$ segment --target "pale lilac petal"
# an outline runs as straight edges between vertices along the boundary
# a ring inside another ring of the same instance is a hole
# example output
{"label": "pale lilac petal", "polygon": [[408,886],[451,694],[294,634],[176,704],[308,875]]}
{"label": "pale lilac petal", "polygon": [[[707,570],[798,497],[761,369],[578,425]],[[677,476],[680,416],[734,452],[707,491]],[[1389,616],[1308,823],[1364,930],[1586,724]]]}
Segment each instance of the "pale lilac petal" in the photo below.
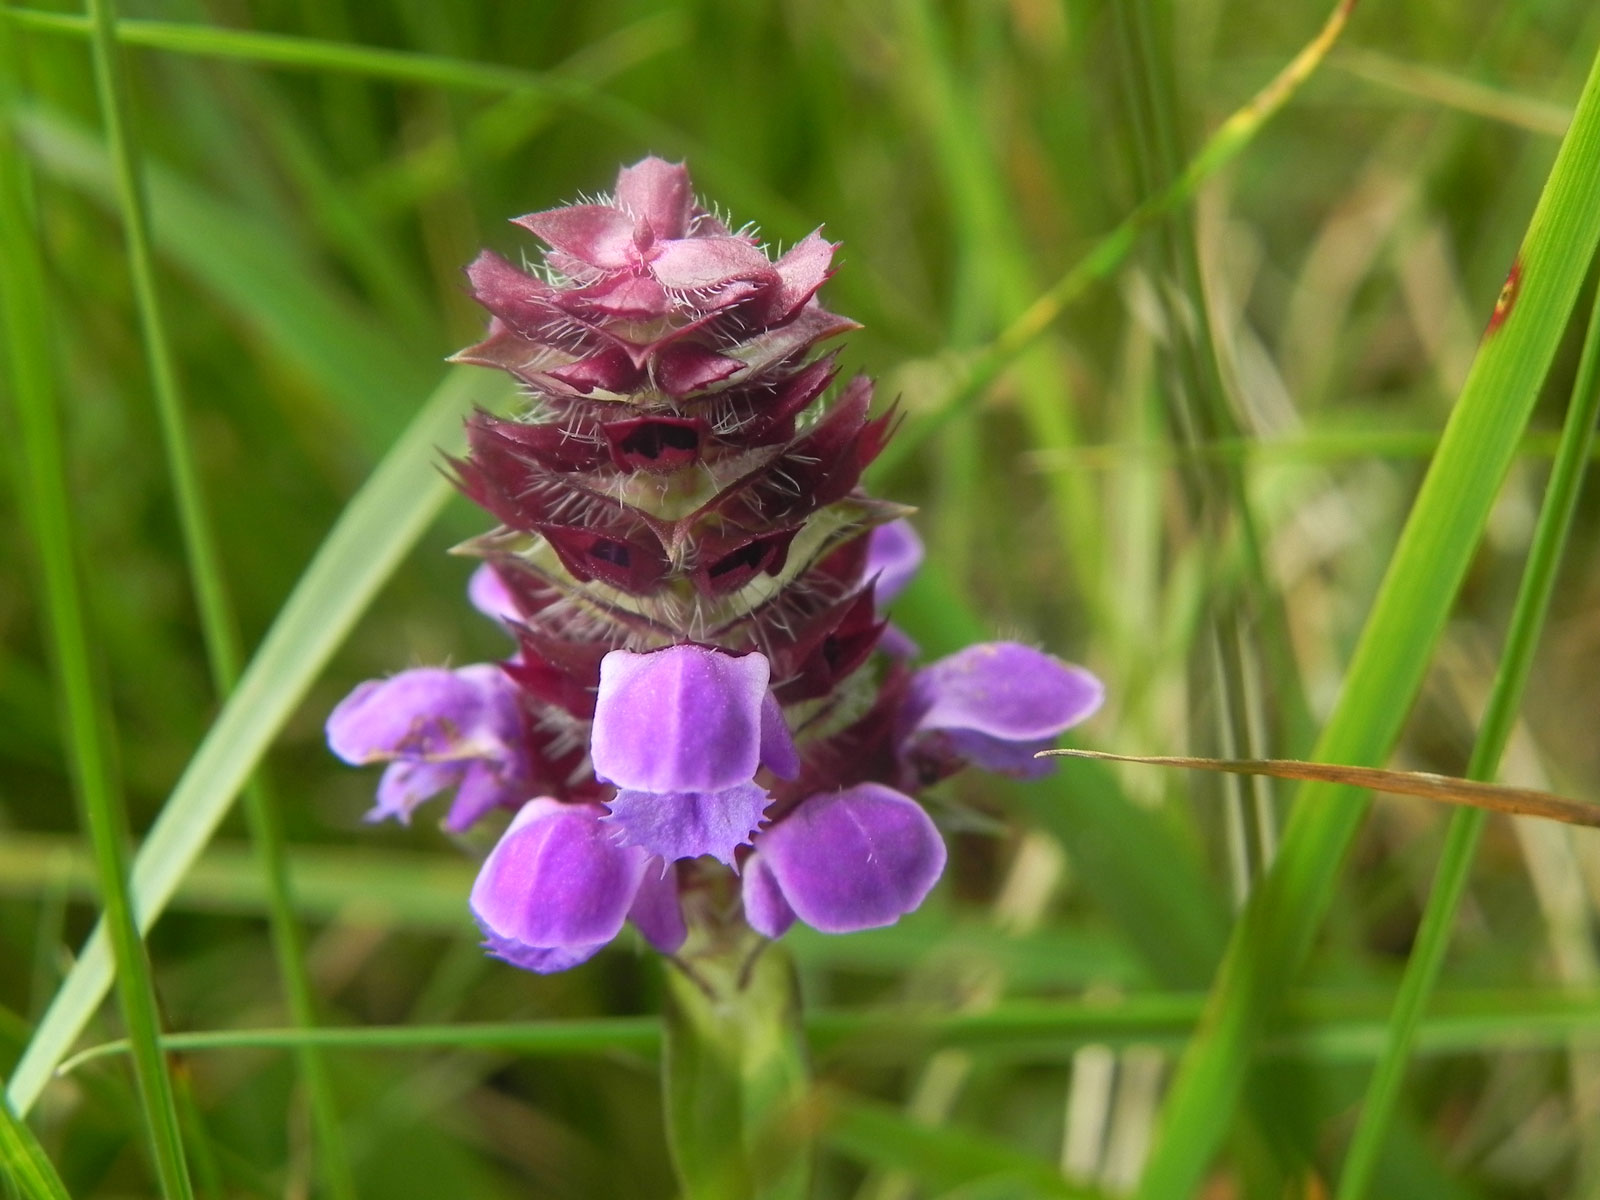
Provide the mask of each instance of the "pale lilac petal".
{"label": "pale lilac petal", "polygon": [[497,954],[506,942],[533,950],[585,950],[611,940],[620,930],[635,897],[645,869],[645,855],[637,849],[620,846],[601,822],[603,812],[597,804],[564,804],[545,796],[525,804],[485,861],[471,892],[470,905],[477,921],[491,939],[498,939]]}
{"label": "pale lilac petal", "polygon": [[483,563],[473,573],[469,580],[468,589],[468,599],[478,611],[489,618],[504,622],[520,621],[523,615],[513,596],[500,574],[490,563]]}
{"label": "pale lilac petal", "polygon": [[762,854],[758,851],[748,857],[743,865],[741,885],[743,906],[747,922],[755,931],[766,937],[776,939],[788,930],[798,918],[784,897],[782,890]]}
{"label": "pale lilac petal", "polygon": [[615,650],[602,659],[590,754],[597,777],[627,790],[664,793],[713,793],[751,781],[761,758],[761,714],[768,687],[769,663],[757,652],[738,657],[695,645],[679,645],[646,654]]}
{"label": "pale lilac petal", "polygon": [[891,621],[885,627],[878,640],[877,648],[891,657],[907,662],[913,662],[921,656],[921,647],[904,630]]}
{"label": "pale lilac petal", "polygon": [[392,817],[404,824],[409,824],[411,814],[416,807],[440,792],[459,783],[466,769],[466,764],[454,762],[433,762],[402,760],[391,763],[380,778],[375,807],[366,814],[365,820],[376,821]]}
{"label": "pale lilac petal", "polygon": [[869,536],[865,574],[867,578],[876,577],[875,599],[880,609],[902,592],[914,576],[924,558],[924,544],[908,520],[900,519],[875,528]]}
{"label": "pale lilac petal", "polygon": [[707,237],[672,240],[662,243],[649,265],[650,272],[668,290],[691,292],[712,289],[737,280],[776,280],[776,273],[765,253],[745,239],[737,237]]}
{"label": "pale lilac petal", "polygon": [[[930,818],[914,800],[883,785],[866,783],[839,792],[815,794],[758,838],[758,854],[763,868],[789,908],[801,920],[823,932],[842,933],[888,925],[920,905],[942,873],[947,858],[944,843]],[[745,898],[768,928],[781,926],[782,910],[766,892],[768,880],[752,885]]]}
{"label": "pale lilac petal", "polygon": [[763,699],[761,714],[760,763],[781,779],[792,780],[798,776],[801,765],[799,754],[780,706],[772,693],[768,692]]}
{"label": "pale lilac petal", "polygon": [[508,684],[498,667],[482,666],[453,671],[433,668],[410,670],[381,681],[370,681],[359,686],[334,709],[327,722],[328,743],[335,754],[352,764],[362,764],[402,758],[446,762],[503,753],[509,728],[514,728],[515,714]]}
{"label": "pale lilac petal", "polygon": [[518,773],[508,770],[506,765],[490,760],[477,760],[467,765],[461,777],[460,788],[446,816],[444,827],[451,832],[460,833],[497,808],[515,809],[529,799],[527,782]]}
{"label": "pale lilac petal", "polygon": [[486,935],[483,946],[490,955],[519,968],[542,974],[551,974],[569,969],[586,961],[603,949],[607,942],[599,942],[581,946],[539,947],[529,946],[514,940],[497,937],[491,933]]}
{"label": "pale lilac petal", "polygon": [[607,803],[612,811],[608,821],[616,827],[621,844],[637,847],[668,862],[708,855],[732,866],[736,847],[749,843],[769,801],[768,793],[758,785],[748,781],[715,791],[641,791],[622,789]]}
{"label": "pale lilac petal", "polygon": [[557,251],[599,268],[613,270],[628,266],[633,260],[635,223],[631,216],[612,207],[600,205],[575,205],[527,215],[516,219],[516,223],[530,230]]}
{"label": "pale lilac petal", "polygon": [[1103,701],[1103,686],[1093,674],[1027,646],[1005,642],[974,645],[920,670],[912,681],[912,704],[918,711],[917,728],[972,732],[1006,740],[1021,741],[1054,736],[1092,715]]}
{"label": "pale lilac petal", "polygon": [[620,171],[616,188],[616,199],[619,205],[637,219],[648,223],[655,239],[678,239],[686,234],[693,202],[689,174],[683,165],[669,163],[652,155]]}
{"label": "pale lilac petal", "polygon": [[1091,673],[1031,648],[1014,643],[985,643],[968,648],[918,671],[912,678],[905,716],[904,751],[922,776],[934,779],[967,763],[1030,780],[1049,773],[1055,764],[1032,758],[1036,751],[1050,747],[1061,732],[1091,715],[1103,701],[1103,686]]}
{"label": "pale lilac petal", "polygon": [[676,871],[672,866],[653,859],[648,863],[633,905],[629,913],[629,918],[649,943],[660,952],[670,954],[680,949],[687,937],[687,930],[680,903]]}

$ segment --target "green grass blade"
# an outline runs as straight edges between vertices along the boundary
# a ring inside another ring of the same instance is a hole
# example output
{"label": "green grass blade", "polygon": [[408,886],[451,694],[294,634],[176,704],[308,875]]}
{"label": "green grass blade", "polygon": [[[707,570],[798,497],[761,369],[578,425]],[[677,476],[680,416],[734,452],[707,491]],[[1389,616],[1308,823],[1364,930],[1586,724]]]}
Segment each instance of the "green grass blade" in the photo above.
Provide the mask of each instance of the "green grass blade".
{"label": "green grass blade", "polygon": [[[1468,779],[1492,780],[1514,727],[1554,589],[1557,571],[1571,528],[1600,410],[1600,300],[1598,296],[1591,315],[1574,391],[1510,623],[1508,635],[1467,771]],[[1368,1191],[1400,1095],[1409,1054],[1424,1008],[1439,976],[1458,908],[1488,814],[1478,810],[1464,810],[1453,815],[1438,872],[1396,1000],[1387,1043],[1370,1082],[1339,1181],[1337,1200],[1360,1200]]]}
{"label": "green grass blade", "polygon": [[4,81],[0,166],[0,282],[12,395],[21,431],[24,508],[29,515],[42,566],[42,607],[48,619],[83,827],[90,841],[105,915],[107,985],[113,964],[119,1004],[132,1043],[136,1081],[162,1195],[182,1198],[192,1195],[167,1063],[159,1043],[160,1024],[151,969],[138,930],[129,888],[126,814],[113,762],[114,746],[108,701],[97,678],[78,565],[79,537],[72,509],[51,355],[53,342],[43,268],[34,239],[29,174],[11,142],[12,82],[17,79],[15,51],[7,30],[0,34],[0,76]]}
{"label": "green grass blade", "polygon": [[[487,404],[504,394],[504,385],[479,373],[452,371],[341,516],[308,567],[169,798],[136,859],[133,876],[135,906],[141,928],[148,928],[156,919],[290,712],[384,581],[443,505],[449,489],[438,469],[439,450],[458,446],[462,413],[473,403]],[[17,1067],[7,1093],[15,1110],[26,1113],[102,998],[111,976],[104,932],[96,930],[58,992]]]}
{"label": "green grass blade", "polygon": [[[893,1008],[864,1011],[816,1009],[803,1016],[808,1039],[819,1054],[833,1061],[865,1063],[917,1062],[944,1046],[980,1050],[998,1059],[1059,1063],[1084,1046],[1176,1048],[1197,1029],[1205,1014],[1206,996],[1193,992],[1133,992],[1112,1000],[1011,999],[986,1010],[949,1013]],[[187,1054],[267,1049],[289,1050],[308,1045],[344,1052],[459,1050],[504,1051],[543,1057],[622,1053],[655,1055],[662,1045],[662,1022],[650,1016],[537,1021],[206,1030],[164,1034],[162,1047]],[[1476,1055],[1495,1049],[1533,1050],[1556,1047],[1600,1034],[1600,994],[1591,989],[1474,989],[1436,993],[1420,1028],[1417,1050],[1430,1055]],[[1391,1001],[1387,992],[1338,988],[1295,992],[1286,999],[1286,1026],[1260,1045],[1262,1055],[1310,1058],[1321,1063],[1373,1061],[1383,1050]],[[129,1042],[121,1039],[88,1047],[60,1064],[64,1075],[102,1058],[128,1054]]]}
{"label": "green grass blade", "polygon": [[1093,245],[1087,253],[1019,315],[985,349],[961,366],[958,383],[900,432],[873,464],[872,472],[880,478],[911,458],[924,442],[947,423],[963,415],[980,400],[987,386],[1054,323],[1064,310],[1083,296],[1093,284],[1110,277],[1127,259],[1146,230],[1167,215],[1189,204],[1202,184],[1247,147],[1264,125],[1283,107],[1321,62],[1341,34],[1355,0],[1339,0],[1321,31],[1272,81],[1218,128],[1171,185],[1145,201]]}
{"label": "green grass blade", "polygon": [[[812,225],[785,197],[759,183],[733,159],[706,146],[699,146],[682,132],[641,109],[602,90],[586,79],[446,56],[292,35],[228,29],[198,24],[135,20],[119,24],[119,37],[127,44],[178,53],[276,66],[290,69],[345,74],[469,91],[518,93],[546,98],[619,130],[642,145],[677,149],[695,160],[697,180],[713,185],[726,202],[744,211],[762,213],[764,225],[797,237]],[[20,27],[41,32],[80,36],[89,33],[88,20],[70,15],[11,9],[8,17]]]}
{"label": "green grass blade", "polygon": [[4,1103],[0,1103],[0,1171],[24,1200],[70,1200],[69,1193],[50,1161],[26,1124],[12,1114]]}
{"label": "green grass blade", "polygon": [[[1600,234],[1600,59],[1596,61],[1521,248],[1513,305],[1483,342],[1404,530],[1346,676],[1344,690],[1312,756],[1317,761],[1373,766],[1386,757],[1399,732],[1530,413]],[[1333,892],[1340,863],[1361,822],[1367,804],[1336,801],[1324,785],[1302,787],[1277,863],[1258,889],[1232,937],[1203,1030],[1181,1061],[1139,1195],[1152,1200],[1192,1194],[1232,1124],[1254,1040],[1271,1027],[1286,982],[1302,967]]]}
{"label": "green grass blade", "polygon": [[982,1184],[1004,1189],[1000,1194],[1021,1198],[1052,1197],[1062,1200],[1093,1200],[1103,1193],[1065,1181],[1053,1164],[1019,1152],[988,1137],[946,1125],[922,1125],[887,1106],[857,1097],[834,1093],[827,1096],[824,1138],[833,1149],[863,1163],[905,1170],[927,1184],[944,1189]]}
{"label": "green grass blade", "polygon": [[[404,415],[392,398],[416,394],[429,385],[436,368],[427,351],[445,352],[446,346],[424,347],[421,354],[397,347],[393,338],[347,297],[277,227],[210,196],[152,163],[145,171],[154,240],[159,251],[240,316],[251,332],[265,343],[274,362],[290,364],[314,383],[320,394],[336,400],[346,419],[335,423],[336,431],[360,438],[375,455],[398,433]],[[105,147],[84,130],[51,110],[37,109],[24,115],[20,132],[41,171],[114,211],[117,187]]]}
{"label": "green grass blade", "polygon": [[[237,686],[243,656],[235,615],[200,478],[156,277],[137,143],[125,113],[127,106],[116,45],[114,0],[91,0],[93,53],[131,273],[167,465],[213,683],[221,697]],[[243,788],[247,817],[268,884],[268,909],[277,959],[293,1019],[301,1026],[315,1025],[315,1002],[289,888],[285,840],[274,802],[261,779],[254,779]],[[320,1149],[318,1167],[330,1197],[354,1198],[355,1189],[330,1079],[317,1052],[308,1046],[298,1056]]]}

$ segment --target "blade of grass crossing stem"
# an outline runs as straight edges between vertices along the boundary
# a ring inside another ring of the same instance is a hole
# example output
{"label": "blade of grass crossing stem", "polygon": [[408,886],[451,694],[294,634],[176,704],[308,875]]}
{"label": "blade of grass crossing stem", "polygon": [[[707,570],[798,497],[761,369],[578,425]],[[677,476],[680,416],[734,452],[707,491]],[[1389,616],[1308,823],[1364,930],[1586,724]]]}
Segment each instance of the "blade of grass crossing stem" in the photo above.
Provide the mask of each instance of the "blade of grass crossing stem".
{"label": "blade of grass crossing stem", "polygon": [[[1177,1048],[1196,1029],[1204,1013],[1205,995],[1188,991],[1129,992],[1114,999],[1005,999],[988,1011],[951,1013],[899,1007],[861,1010],[814,1010],[802,1018],[811,1046],[828,1060],[870,1064],[917,1063],[942,1046],[977,1049],[1000,1061],[1058,1063],[1082,1046]],[[651,1016],[588,1019],[313,1028],[249,1028],[171,1033],[161,1038],[164,1049],[189,1055],[248,1050],[289,1050],[308,1044],[342,1052],[514,1051],[523,1057],[564,1058],[625,1053],[650,1057],[661,1051],[662,1021]],[[1533,989],[1450,989],[1437,994],[1420,1028],[1418,1051],[1438,1055],[1480,1055],[1486,1048],[1530,1051],[1600,1034],[1600,991],[1563,988]],[[1261,1046],[1263,1053],[1327,1062],[1370,1062],[1382,1052],[1390,1003],[1388,994],[1342,987],[1292,991],[1286,1005],[1291,1021]],[[65,1076],[97,1060],[130,1053],[124,1039],[86,1047],[60,1065]]]}
{"label": "blade of grass crossing stem", "polygon": [[[138,151],[120,69],[114,0],[91,0],[93,57],[129,258],[129,265],[169,474],[211,674],[219,696],[226,696],[238,683],[243,651],[198,471],[156,278]],[[274,801],[259,778],[244,786],[247,818],[267,883],[268,909],[277,961],[294,1023],[308,1028],[316,1023],[315,1003],[289,887],[284,836]],[[297,1053],[319,1149],[318,1169],[330,1197],[354,1198],[355,1190],[331,1082],[318,1051],[308,1046]]]}
{"label": "blade of grass crossing stem", "polygon": [[[1311,757],[1317,761],[1372,765],[1387,756],[1400,730],[1524,429],[1600,234],[1600,65],[1597,59],[1526,234],[1509,288],[1505,289],[1400,539],[1349,668],[1340,698]],[[1232,1123],[1255,1039],[1273,1026],[1284,984],[1302,967],[1333,892],[1340,863],[1364,816],[1367,804],[1329,802],[1328,784],[1302,787],[1277,859],[1235,928],[1201,1031],[1181,1061],[1138,1195],[1148,1200],[1193,1194]]]}
{"label": "blade of grass crossing stem", "polygon": [[[484,374],[455,370],[446,379],[339,518],[301,578],[165,804],[135,860],[133,878],[135,909],[143,929],[153,924],[289,714],[379,588],[441,508],[450,490],[438,468],[439,452],[458,448],[462,415],[473,403],[487,405],[505,395],[504,385]],[[14,1072],[7,1096],[16,1111],[25,1114],[103,996],[111,978],[104,930],[96,929],[56,995]]]}
{"label": "blade of grass crossing stem", "polygon": [[70,1200],[70,1195],[50,1161],[25,1123],[13,1115],[5,1103],[0,1103],[0,1170],[24,1200]]}
{"label": "blade of grass crossing stem", "polygon": [[[1513,729],[1554,588],[1557,571],[1571,526],[1600,411],[1600,297],[1598,293],[1591,314],[1575,387],[1512,616],[1506,642],[1467,771],[1468,778],[1487,781],[1493,777]],[[1383,1055],[1375,1067],[1339,1180],[1337,1200],[1358,1200],[1367,1194],[1404,1079],[1405,1070],[1424,1009],[1436,983],[1487,814],[1468,809],[1453,815],[1436,878],[1398,993]]]}
{"label": "blade of grass crossing stem", "polygon": [[[77,535],[72,518],[53,367],[43,267],[34,242],[29,180],[24,162],[9,143],[16,61],[8,30],[0,33],[0,111],[4,121],[0,152],[0,280],[11,388],[21,434],[22,493],[43,568],[41,607],[47,615],[81,820],[92,847],[110,946],[103,954],[108,977],[114,961],[118,1001],[132,1043],[136,1081],[162,1195],[183,1198],[192,1196],[166,1058],[159,1044],[159,1025],[154,987],[129,895],[126,815],[114,770],[110,714],[96,674],[78,570]],[[26,1106],[12,1105],[20,1120]]]}

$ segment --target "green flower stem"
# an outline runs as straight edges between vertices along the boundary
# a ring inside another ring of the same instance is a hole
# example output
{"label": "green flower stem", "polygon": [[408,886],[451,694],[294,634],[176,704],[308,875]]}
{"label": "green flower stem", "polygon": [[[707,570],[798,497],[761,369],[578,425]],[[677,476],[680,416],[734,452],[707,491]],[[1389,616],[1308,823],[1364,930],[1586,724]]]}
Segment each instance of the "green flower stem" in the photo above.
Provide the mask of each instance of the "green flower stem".
{"label": "green flower stem", "polygon": [[706,953],[694,953],[669,965],[663,1017],[662,1078],[669,1144],[684,1196],[690,1200],[802,1200],[809,1195],[811,1164],[804,1109],[811,1083],[794,968],[783,950],[748,934]]}

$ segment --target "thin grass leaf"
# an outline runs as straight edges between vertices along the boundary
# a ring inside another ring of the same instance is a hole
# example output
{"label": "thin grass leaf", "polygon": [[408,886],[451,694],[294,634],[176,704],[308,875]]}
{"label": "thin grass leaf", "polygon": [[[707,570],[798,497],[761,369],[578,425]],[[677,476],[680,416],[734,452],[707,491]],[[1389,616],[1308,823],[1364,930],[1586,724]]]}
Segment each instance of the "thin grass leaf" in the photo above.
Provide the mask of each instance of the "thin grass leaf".
{"label": "thin grass leaf", "polygon": [[[1097,999],[1010,999],[982,1011],[943,1013],[912,1008],[859,1011],[819,1009],[805,1014],[804,1025],[811,1046],[830,1061],[860,1064],[915,1063],[942,1047],[981,1051],[996,1059],[1058,1063],[1085,1046],[1180,1048],[1205,1018],[1207,996],[1197,992],[1135,992]],[[254,1028],[167,1033],[162,1038],[163,1049],[188,1054],[315,1047],[343,1052],[508,1051],[539,1057],[660,1053],[663,1035],[660,1021],[648,1016],[522,1022],[379,1025],[342,1028]],[[1432,1055],[1477,1055],[1497,1049],[1540,1049],[1600,1038],[1600,993],[1593,990],[1463,989],[1435,993],[1420,1028],[1417,1052]],[[1285,1026],[1259,1045],[1261,1055],[1334,1062],[1369,1062],[1384,1051],[1391,1000],[1387,991],[1337,987],[1293,992],[1285,1000]],[[59,1073],[69,1075],[96,1061],[130,1053],[126,1038],[87,1047],[61,1063]]]}
{"label": "thin grass leaf", "polygon": [[[1231,760],[1180,756],[1137,756],[1076,749],[1042,750],[1038,757],[1066,757],[1168,767],[1244,776],[1263,776],[1288,780],[1327,783],[1513,815],[1537,817],[1587,827],[1600,827],[1600,804],[1575,800],[1547,792],[1486,783],[1473,779],[1425,773],[1278,759]],[[1350,792],[1341,792],[1339,798],[1350,798]]]}
{"label": "thin grass leaf", "polygon": [[1331,60],[1330,66],[1370,83],[1428,102],[1549,136],[1563,136],[1571,120],[1571,110],[1561,105],[1541,101],[1419,63],[1402,61],[1376,51],[1347,47]]}
{"label": "thin grass leaf", "polygon": [[[183,1199],[192,1195],[170,1079],[159,1042],[160,1024],[151,969],[138,931],[129,886],[126,812],[113,763],[114,743],[108,703],[96,674],[78,564],[80,551],[61,437],[47,293],[30,210],[31,178],[12,142],[10,120],[15,108],[16,53],[8,28],[0,32],[0,223],[0,295],[12,395],[20,428],[24,504],[42,563],[42,608],[47,614],[82,825],[90,841],[104,912],[107,987],[113,962],[119,1005],[129,1032],[140,1102],[162,1195]],[[115,94],[102,90],[103,108],[117,104]]]}
{"label": "thin grass leaf", "polygon": [[[319,394],[336,399],[346,419],[336,425],[363,441],[375,455],[398,434],[404,413],[393,397],[416,394],[429,385],[436,367],[426,354],[397,348],[394,340],[322,274],[279,228],[210,197],[170,172],[152,165],[145,171],[153,233],[158,250],[234,311],[265,345],[273,361],[295,367],[314,383]],[[90,133],[49,109],[36,109],[23,115],[19,133],[42,171],[115,211],[115,177],[104,147]]]}
{"label": "thin grass leaf", "polygon": [[921,1125],[889,1106],[834,1091],[822,1099],[823,1136],[829,1146],[848,1157],[876,1167],[903,1169],[928,1185],[943,1189],[981,1184],[1008,1188],[1005,1194],[1020,1198],[1051,1197],[1063,1200],[1096,1200],[1102,1192],[1064,1180],[1053,1164],[1018,1152],[1000,1142],[963,1128]]}
{"label": "thin grass leaf", "polygon": [[[109,102],[124,95],[114,38],[116,20],[113,0],[92,0],[94,56],[105,98],[105,122],[138,314],[168,469],[212,679],[219,696],[226,696],[237,685],[243,656],[237,623],[199,474],[156,276],[137,143],[121,104]],[[315,1024],[315,1003],[289,889],[285,840],[275,803],[259,777],[243,787],[247,817],[267,882],[268,909],[279,968],[293,1019],[304,1028]],[[308,1047],[298,1055],[319,1146],[319,1173],[330,1197],[354,1199],[355,1187],[331,1082],[317,1053]]]}
{"label": "thin grass leaf", "polygon": [[[1467,772],[1474,780],[1492,777],[1509,740],[1533,666],[1534,655],[1554,591],[1557,571],[1569,535],[1600,412],[1600,298],[1596,298],[1559,450],[1540,512],[1501,658]],[[1359,1200],[1371,1190],[1372,1179],[1400,1094],[1408,1058],[1425,1005],[1438,978],[1485,821],[1482,813],[1462,813],[1453,818],[1436,877],[1396,999],[1387,1042],[1370,1083],[1338,1183],[1337,1200]],[[1588,807],[1586,824],[1600,824],[1600,807]]]}
{"label": "thin grass leaf", "polygon": [[24,1200],[70,1200],[70,1195],[51,1162],[26,1124],[12,1114],[4,1103],[0,1103],[0,1170]]}
{"label": "thin grass leaf", "polygon": [[[1524,240],[1512,286],[1502,297],[1406,525],[1344,682],[1340,699],[1313,753],[1318,762],[1369,763],[1386,757],[1400,731],[1524,428],[1600,234],[1600,64],[1597,58]],[[1368,806],[1328,800],[1324,783],[1303,786],[1276,864],[1255,893],[1235,931],[1214,991],[1208,1022],[1182,1060],[1164,1111],[1161,1132],[1137,1194],[1152,1200],[1192,1194],[1231,1126],[1255,1040],[1273,1027],[1284,985],[1308,958],[1317,927],[1332,898],[1339,867]]]}
{"label": "thin grass leaf", "polygon": [[1320,65],[1344,29],[1356,0],[1338,0],[1321,30],[1271,81],[1224,121],[1169,187],[1144,201],[1002,331],[982,352],[961,366],[959,381],[932,406],[920,410],[872,465],[880,477],[911,458],[927,438],[978,403],[988,385],[1095,283],[1107,278],[1122,266],[1144,232],[1159,220],[1189,203],[1206,180],[1242,151]]}
{"label": "thin grass leaf", "polygon": [[[141,929],[153,924],[289,714],[379,588],[443,505],[449,489],[438,468],[440,450],[453,451],[459,443],[461,415],[473,404],[489,404],[501,395],[500,385],[467,372],[451,372],[340,517],[301,578],[172,793],[136,857],[133,876],[134,906]],[[14,1109],[25,1114],[99,1002],[109,982],[109,963],[103,932],[96,930],[53,1001],[15,1071],[7,1095]]]}
{"label": "thin grass leaf", "polygon": [[[212,58],[222,58],[299,70],[339,73],[470,91],[517,93],[546,98],[617,129],[644,146],[676,147],[696,161],[696,175],[740,210],[763,213],[765,224],[798,237],[808,227],[806,220],[785,197],[759,183],[734,160],[692,140],[686,134],[637,107],[602,90],[586,79],[446,56],[282,34],[239,30],[189,23],[130,21],[119,24],[119,37],[129,45]],[[83,36],[89,32],[88,21],[76,16],[10,8],[5,15],[20,27],[44,33]]]}

